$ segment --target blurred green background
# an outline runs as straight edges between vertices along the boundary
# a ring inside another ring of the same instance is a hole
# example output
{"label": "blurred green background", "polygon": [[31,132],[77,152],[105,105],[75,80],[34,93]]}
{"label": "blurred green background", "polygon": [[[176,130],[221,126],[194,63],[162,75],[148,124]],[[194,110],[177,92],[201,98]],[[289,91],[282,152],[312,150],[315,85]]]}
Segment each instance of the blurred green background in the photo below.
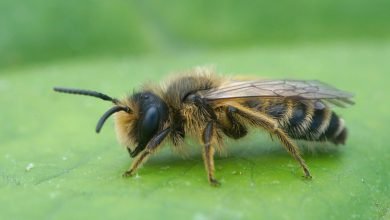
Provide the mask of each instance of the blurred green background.
{"label": "blurred green background", "polygon": [[[261,1],[244,2],[234,1],[57,1],[32,0],[20,1],[1,0],[0,8],[0,219],[285,219],[390,219],[390,161],[389,132],[390,32],[390,0],[337,0],[320,1],[297,0]],[[345,119],[350,134],[346,146],[335,147],[330,145],[300,142],[306,160],[314,177],[312,181],[304,181],[298,164],[275,142],[262,132],[254,132],[247,138],[237,142],[227,142],[228,156],[216,156],[216,175],[222,183],[222,188],[213,188],[208,185],[198,144],[191,144],[185,161],[170,151],[168,146],[146,164],[136,178],[124,179],[120,177],[131,161],[125,150],[117,144],[112,118],[107,122],[101,134],[94,134],[94,126],[99,116],[109,108],[109,104],[92,98],[62,95],[52,92],[53,85],[97,90],[118,98],[138,88],[146,81],[159,82],[172,72],[186,70],[199,65],[214,65],[219,73],[229,75],[246,75],[273,78],[317,79],[356,94],[356,105],[346,109],[334,109]]]}
{"label": "blurred green background", "polygon": [[0,5],[0,67],[18,66],[28,63],[83,56],[161,53],[169,51],[205,50],[231,48],[245,48],[256,45],[275,45],[308,42],[323,42],[338,40],[350,41],[363,40],[385,40],[390,36],[389,14],[390,2],[386,0],[337,0],[317,1],[303,0],[291,1],[287,0],[238,2],[233,0],[219,1],[180,1],[176,0],[158,1],[130,1],[120,0],[106,1],[76,0],[64,1],[29,0],[22,3],[9,0],[1,0]]}

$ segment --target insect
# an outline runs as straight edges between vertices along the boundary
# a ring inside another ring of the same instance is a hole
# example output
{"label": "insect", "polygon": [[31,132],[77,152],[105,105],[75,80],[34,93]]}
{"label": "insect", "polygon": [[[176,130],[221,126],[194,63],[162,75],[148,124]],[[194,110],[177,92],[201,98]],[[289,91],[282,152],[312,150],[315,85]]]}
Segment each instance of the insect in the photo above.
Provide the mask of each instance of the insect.
{"label": "insect", "polygon": [[331,104],[343,107],[354,103],[351,99],[353,95],[317,81],[287,80],[236,80],[216,75],[206,68],[196,68],[188,73],[180,76],[163,85],[145,85],[142,90],[120,100],[95,91],[61,88],[53,88],[58,92],[97,97],[115,104],[99,119],[95,131],[99,133],[104,123],[111,115],[115,114],[115,123],[118,139],[126,148],[133,160],[131,166],[122,176],[126,177],[135,174],[138,168],[153,154],[160,149],[164,140],[170,141],[172,146],[178,148],[182,146],[185,136],[195,137],[203,146],[202,154],[209,183],[214,186],[219,186],[219,182],[215,177],[214,153],[223,150],[223,141],[225,137],[239,139],[245,136],[250,128],[260,128],[279,140],[283,146],[299,164],[306,178],[311,178],[311,174],[294,141],[295,138],[310,141],[332,142],[337,145],[346,143],[347,131],[343,120],[331,108]]}

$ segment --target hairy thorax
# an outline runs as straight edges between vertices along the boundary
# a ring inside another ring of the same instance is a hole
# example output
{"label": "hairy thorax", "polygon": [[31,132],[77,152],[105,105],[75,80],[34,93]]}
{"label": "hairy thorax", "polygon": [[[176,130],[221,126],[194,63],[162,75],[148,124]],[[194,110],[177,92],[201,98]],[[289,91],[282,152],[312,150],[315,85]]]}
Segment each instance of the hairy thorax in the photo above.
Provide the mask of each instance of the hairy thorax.
{"label": "hairy thorax", "polygon": [[195,69],[195,72],[187,73],[182,74],[180,77],[171,79],[166,85],[170,86],[162,86],[162,90],[161,95],[170,109],[170,118],[171,124],[174,129],[172,137],[174,144],[180,142],[180,139],[187,135],[196,137],[197,138],[201,138],[201,132],[205,127],[206,124],[211,117],[210,113],[211,109],[208,109],[207,103],[202,103],[198,94],[198,92],[218,87],[222,82],[221,78],[212,73],[210,69],[198,68],[200,69]]}

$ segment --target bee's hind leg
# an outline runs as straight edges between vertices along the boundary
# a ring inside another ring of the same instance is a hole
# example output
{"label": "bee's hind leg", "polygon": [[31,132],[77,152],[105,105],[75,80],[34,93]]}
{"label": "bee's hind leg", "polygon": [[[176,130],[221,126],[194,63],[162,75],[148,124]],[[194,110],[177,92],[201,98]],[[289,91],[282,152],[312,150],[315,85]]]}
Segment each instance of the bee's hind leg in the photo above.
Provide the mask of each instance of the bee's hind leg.
{"label": "bee's hind leg", "polygon": [[204,145],[203,152],[203,158],[208,177],[208,179],[209,183],[213,186],[220,186],[220,182],[215,178],[214,173],[215,170],[214,161],[215,146],[212,145],[215,144],[214,138],[215,139],[216,137],[215,126],[213,121],[209,122],[208,122],[204,130],[202,140]]}
{"label": "bee's hind leg", "polygon": [[132,163],[130,167],[130,168],[121,176],[126,177],[134,175],[137,170],[142,164],[146,162],[150,155],[157,151],[161,145],[162,147],[161,142],[166,138],[170,131],[170,128],[166,128],[151,139],[145,148],[135,159]]}
{"label": "bee's hind leg", "polygon": [[283,130],[279,128],[277,122],[272,118],[260,112],[255,112],[239,104],[232,103],[232,106],[237,109],[236,114],[238,114],[242,117],[249,121],[250,123],[263,128],[267,130],[271,134],[277,136],[281,142],[283,146],[294,158],[298,162],[302,168],[306,178],[311,178],[311,175],[309,171],[308,167],[303,159],[300,154],[299,149],[296,145],[290,138]]}
{"label": "bee's hind leg", "polygon": [[279,139],[284,147],[294,158],[294,159],[298,161],[298,162],[301,166],[304,172],[305,176],[305,178],[311,179],[312,177],[306,164],[304,160],[301,156],[298,148],[292,141],[289,137],[284,131],[279,128],[278,128],[273,131],[269,131],[272,133],[270,134],[275,134]]}

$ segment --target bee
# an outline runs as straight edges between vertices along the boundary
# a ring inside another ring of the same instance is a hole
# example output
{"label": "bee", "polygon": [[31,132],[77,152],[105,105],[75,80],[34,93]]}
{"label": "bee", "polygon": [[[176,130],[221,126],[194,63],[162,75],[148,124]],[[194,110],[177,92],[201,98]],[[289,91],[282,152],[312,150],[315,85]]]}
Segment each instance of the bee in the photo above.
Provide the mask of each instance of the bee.
{"label": "bee", "polygon": [[281,144],[299,164],[306,178],[312,178],[309,170],[294,140],[302,140],[318,142],[330,142],[336,144],[345,144],[347,137],[347,131],[344,121],[330,108],[334,105],[342,107],[353,104],[352,99],[353,95],[318,81],[290,80],[237,80],[217,75],[207,68],[196,68],[161,85],[146,85],[141,90],[120,100],[98,92],[86,90],[59,88],[55,87],[53,91],[95,97],[112,102],[114,106],[104,113],[97,123],[96,132],[99,133],[105,122],[111,115],[115,114],[115,122],[116,132],[119,142],[125,146],[129,154],[134,159],[129,169],[122,175],[125,177],[134,175],[140,166],[146,162],[148,158],[160,149],[164,140],[170,141],[172,147],[178,149],[183,145],[185,137],[190,136],[198,140],[203,147],[202,154],[209,183],[214,186],[221,185],[215,176],[214,153],[223,151],[223,144],[224,138],[240,139],[246,136],[250,128],[258,128],[267,132],[278,140]]}

